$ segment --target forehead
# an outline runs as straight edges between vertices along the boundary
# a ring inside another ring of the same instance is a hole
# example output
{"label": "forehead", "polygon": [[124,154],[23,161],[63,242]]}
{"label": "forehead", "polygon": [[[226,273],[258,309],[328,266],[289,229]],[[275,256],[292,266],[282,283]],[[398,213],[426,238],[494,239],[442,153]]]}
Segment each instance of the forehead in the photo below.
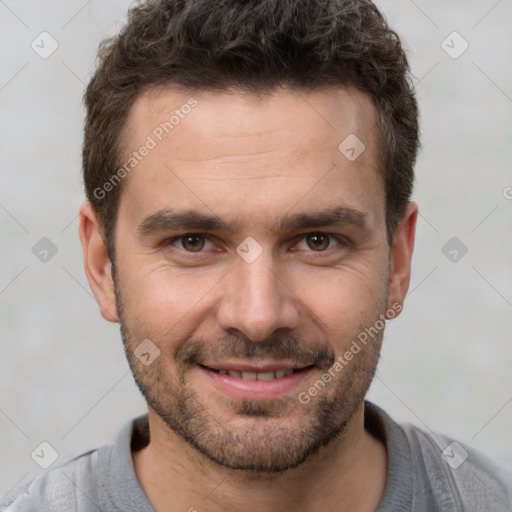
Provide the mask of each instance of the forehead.
{"label": "forehead", "polygon": [[[210,150],[212,156],[222,152],[224,148],[218,146],[216,138],[253,137],[275,132],[288,136],[287,142],[292,147],[302,147],[304,139],[313,139],[331,146],[350,134],[357,135],[371,146],[376,120],[375,109],[369,97],[353,87],[323,87],[311,90],[280,89],[268,94],[256,95],[246,90],[234,89],[219,92],[201,91],[186,91],[177,87],[152,87],[136,99],[130,112],[126,126],[126,141],[129,147],[135,146],[150,134],[160,142],[162,137],[172,144],[171,135],[181,134],[185,136],[204,137],[201,149],[205,153]],[[178,157],[197,156],[196,148],[188,145],[173,148]],[[282,141],[273,140],[275,145]],[[192,149],[192,155],[186,155]]]}
{"label": "forehead", "polygon": [[188,91],[168,87],[149,90],[138,98],[131,110],[124,139],[124,161],[136,152],[139,159],[125,180],[120,207],[134,220],[159,209],[177,208],[210,211],[223,218],[236,212],[238,217],[266,216],[268,221],[291,209],[306,211],[321,202],[324,207],[348,206],[367,211],[375,216],[383,212],[383,185],[378,155],[378,133],[375,110],[371,101],[366,95],[350,87],[326,87],[309,91],[284,89],[258,97],[239,90],[218,92]]}

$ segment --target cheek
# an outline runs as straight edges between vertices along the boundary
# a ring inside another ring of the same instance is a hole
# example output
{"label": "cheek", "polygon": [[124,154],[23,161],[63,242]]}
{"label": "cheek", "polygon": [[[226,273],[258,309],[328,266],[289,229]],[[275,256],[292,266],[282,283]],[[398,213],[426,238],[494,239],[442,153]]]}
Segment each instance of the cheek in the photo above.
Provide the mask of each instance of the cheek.
{"label": "cheek", "polygon": [[376,318],[385,310],[387,295],[385,279],[374,268],[358,269],[353,269],[336,270],[330,269],[323,274],[313,274],[297,281],[294,290],[307,311],[308,316],[316,322],[328,338],[333,340],[342,339],[349,342],[349,338],[356,335],[369,325],[373,324]]}
{"label": "cheek", "polygon": [[215,290],[222,276],[209,274],[192,276],[187,272],[166,268],[153,268],[141,265],[131,267],[138,270],[125,277],[122,285],[125,314],[129,323],[137,326],[140,330],[144,330],[147,336],[171,338],[177,337],[182,338],[189,335],[193,326],[197,326],[208,305],[208,298]]}

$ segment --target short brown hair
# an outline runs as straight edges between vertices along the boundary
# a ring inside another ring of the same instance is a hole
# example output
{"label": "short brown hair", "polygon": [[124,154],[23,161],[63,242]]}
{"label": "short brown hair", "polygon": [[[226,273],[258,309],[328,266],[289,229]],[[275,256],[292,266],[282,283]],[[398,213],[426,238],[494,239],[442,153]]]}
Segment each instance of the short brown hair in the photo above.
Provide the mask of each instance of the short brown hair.
{"label": "short brown hair", "polygon": [[386,198],[386,227],[389,242],[412,194],[415,161],[419,145],[418,110],[406,57],[397,34],[389,28],[383,16],[371,0],[149,0],[129,10],[127,23],[120,33],[100,45],[98,67],[87,88],[84,97],[86,116],[82,154],[84,183],[87,197],[98,215],[110,258],[114,261],[114,243],[116,220],[122,184],[112,187],[108,194],[98,194],[98,190],[114,176],[121,165],[121,144],[128,115],[135,100],[150,87],[173,84],[192,90],[225,90],[234,86],[259,95],[283,87],[310,89],[325,85],[352,85],[370,97],[378,113],[382,164]]}

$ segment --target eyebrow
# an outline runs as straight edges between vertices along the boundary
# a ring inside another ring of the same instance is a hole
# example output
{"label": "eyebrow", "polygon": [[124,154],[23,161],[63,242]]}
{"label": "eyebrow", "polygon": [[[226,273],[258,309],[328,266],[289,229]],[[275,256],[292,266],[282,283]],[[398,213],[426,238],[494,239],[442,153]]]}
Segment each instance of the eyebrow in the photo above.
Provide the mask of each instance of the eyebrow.
{"label": "eyebrow", "polygon": [[[137,232],[141,237],[176,231],[212,231],[232,233],[240,232],[242,227],[240,221],[228,223],[219,217],[211,214],[207,214],[194,210],[177,211],[170,209],[161,209],[142,220],[137,228]],[[302,229],[317,228],[331,226],[350,226],[359,228],[366,232],[370,231],[366,213],[350,207],[338,207],[314,212],[299,213],[284,217],[276,221],[271,229],[272,233],[279,234],[296,231]]]}

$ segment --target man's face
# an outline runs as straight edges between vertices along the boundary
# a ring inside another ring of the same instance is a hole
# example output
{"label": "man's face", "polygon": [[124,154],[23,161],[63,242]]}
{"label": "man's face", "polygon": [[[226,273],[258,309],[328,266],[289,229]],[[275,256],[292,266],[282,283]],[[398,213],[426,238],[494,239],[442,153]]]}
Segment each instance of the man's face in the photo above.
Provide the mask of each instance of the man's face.
{"label": "man's face", "polygon": [[[283,91],[259,100],[237,93],[183,93],[176,90],[152,91],[139,98],[130,115],[126,140],[126,160],[151,138],[156,144],[126,178],[119,207],[116,238],[116,304],[130,366],[150,408],[169,428],[211,459],[231,468],[277,471],[296,466],[343,430],[360,406],[376,369],[383,331],[381,327],[338,372],[331,369],[364,330],[375,325],[389,307],[390,249],[386,240],[384,187],[378,163],[376,115],[369,99],[352,88],[327,88],[311,92]],[[160,142],[154,131],[178,109],[183,116]],[[333,376],[324,387],[316,382],[330,369]],[[198,102],[192,109],[181,109],[191,96]],[[361,148],[355,135],[367,148],[354,160]]]}

